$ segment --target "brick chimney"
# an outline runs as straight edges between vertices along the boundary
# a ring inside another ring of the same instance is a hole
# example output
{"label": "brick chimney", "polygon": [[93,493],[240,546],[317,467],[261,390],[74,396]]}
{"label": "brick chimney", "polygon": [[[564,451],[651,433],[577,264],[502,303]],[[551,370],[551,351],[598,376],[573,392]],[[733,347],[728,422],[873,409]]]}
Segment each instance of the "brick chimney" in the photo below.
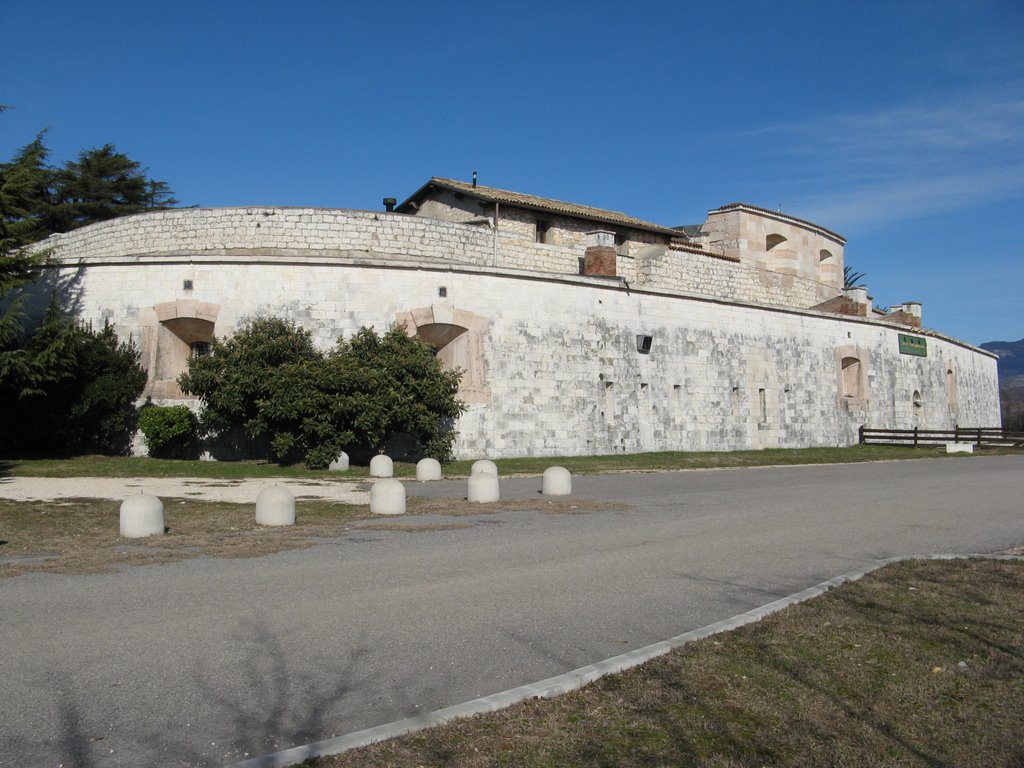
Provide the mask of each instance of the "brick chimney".
{"label": "brick chimney", "polygon": [[584,275],[605,276],[612,277],[616,276],[616,263],[615,232],[598,230],[586,233],[586,248],[584,258]]}
{"label": "brick chimney", "polygon": [[886,316],[887,319],[912,327],[920,328],[922,321],[922,306],[920,302],[914,302],[912,301],[891,307]]}

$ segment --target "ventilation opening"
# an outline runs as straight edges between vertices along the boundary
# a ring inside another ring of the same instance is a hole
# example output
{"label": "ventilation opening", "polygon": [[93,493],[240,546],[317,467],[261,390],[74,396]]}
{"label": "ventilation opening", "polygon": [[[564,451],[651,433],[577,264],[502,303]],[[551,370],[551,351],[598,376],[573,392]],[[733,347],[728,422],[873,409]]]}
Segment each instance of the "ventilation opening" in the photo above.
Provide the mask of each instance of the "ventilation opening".
{"label": "ventilation opening", "polygon": [[647,335],[639,334],[636,336],[637,350],[642,354],[649,354],[651,350],[653,339],[653,335]]}

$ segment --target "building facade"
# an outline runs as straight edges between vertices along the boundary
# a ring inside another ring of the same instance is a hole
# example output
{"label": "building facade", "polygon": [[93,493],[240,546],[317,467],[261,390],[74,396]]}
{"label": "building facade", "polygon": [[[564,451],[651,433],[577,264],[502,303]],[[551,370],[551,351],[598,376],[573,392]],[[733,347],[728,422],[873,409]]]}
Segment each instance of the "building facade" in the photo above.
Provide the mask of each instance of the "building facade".
{"label": "building facade", "polygon": [[185,400],[175,381],[192,354],[204,354],[214,336],[227,336],[247,320],[271,314],[301,323],[325,349],[362,326],[386,327],[397,322],[434,345],[443,364],[464,369],[460,395],[468,407],[458,425],[457,456],[492,457],[839,445],[856,442],[858,426],[939,428],[999,424],[999,406],[995,356],[921,326],[921,306],[911,301],[884,313],[872,308],[865,289],[843,290],[844,238],[815,224],[749,205],[733,204],[713,209],[700,227],[667,228],[613,212],[445,179],[432,179],[400,205],[388,198],[385,211],[261,207],[169,210],[111,220],[49,238],[44,245],[55,249],[45,285],[61,292],[83,322],[110,322],[122,338],[133,337],[149,375],[145,394],[160,403]]}

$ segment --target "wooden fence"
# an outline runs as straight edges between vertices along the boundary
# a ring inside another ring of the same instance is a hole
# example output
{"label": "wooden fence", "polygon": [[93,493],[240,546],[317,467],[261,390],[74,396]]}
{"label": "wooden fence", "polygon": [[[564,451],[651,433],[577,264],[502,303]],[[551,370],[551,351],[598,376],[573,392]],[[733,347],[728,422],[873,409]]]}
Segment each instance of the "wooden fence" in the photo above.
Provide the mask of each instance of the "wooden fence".
{"label": "wooden fence", "polygon": [[953,443],[970,443],[979,448],[988,447],[1007,447],[1024,448],[1024,433],[1007,431],[1001,428],[967,427],[957,427],[947,430],[903,429],[874,429],[861,426],[859,430],[859,438],[860,444],[923,446]]}

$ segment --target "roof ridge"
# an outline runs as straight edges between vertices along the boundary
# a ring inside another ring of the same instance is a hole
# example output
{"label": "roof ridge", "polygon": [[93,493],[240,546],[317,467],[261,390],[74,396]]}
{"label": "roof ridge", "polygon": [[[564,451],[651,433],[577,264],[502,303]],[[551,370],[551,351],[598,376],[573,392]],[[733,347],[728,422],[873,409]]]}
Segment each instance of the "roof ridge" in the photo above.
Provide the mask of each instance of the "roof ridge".
{"label": "roof ridge", "polygon": [[681,234],[678,230],[631,216],[622,212],[509,190],[440,177],[433,177],[420,191],[432,184],[485,199],[544,210],[575,217],[600,221],[608,224],[658,232],[666,235],[677,236]]}

